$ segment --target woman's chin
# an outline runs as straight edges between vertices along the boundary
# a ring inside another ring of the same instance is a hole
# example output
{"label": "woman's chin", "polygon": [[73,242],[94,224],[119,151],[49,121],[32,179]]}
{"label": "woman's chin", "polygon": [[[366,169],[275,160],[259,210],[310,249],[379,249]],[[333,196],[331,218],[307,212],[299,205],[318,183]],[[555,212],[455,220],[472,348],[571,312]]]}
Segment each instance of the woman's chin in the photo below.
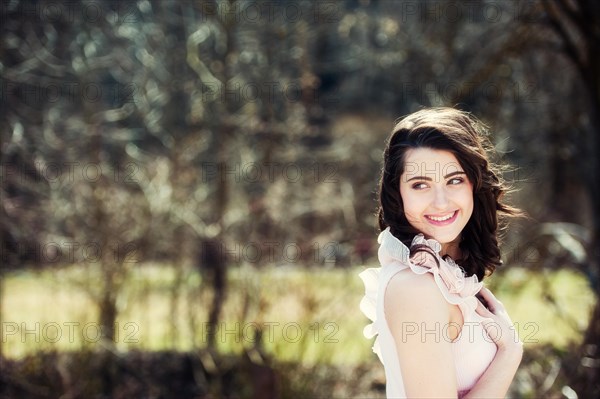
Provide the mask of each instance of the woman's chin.
{"label": "woman's chin", "polygon": [[433,239],[439,243],[443,246],[452,245],[450,244],[458,243],[459,241],[460,234],[434,234],[427,237]]}

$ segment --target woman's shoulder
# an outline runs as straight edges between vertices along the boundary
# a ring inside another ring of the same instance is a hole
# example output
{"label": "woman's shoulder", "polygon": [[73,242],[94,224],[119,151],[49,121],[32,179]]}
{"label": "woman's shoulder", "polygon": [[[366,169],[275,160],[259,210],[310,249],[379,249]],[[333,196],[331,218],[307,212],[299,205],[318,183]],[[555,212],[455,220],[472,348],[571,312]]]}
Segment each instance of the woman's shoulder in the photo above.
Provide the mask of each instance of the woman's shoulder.
{"label": "woman's shoulder", "polygon": [[435,311],[434,313],[446,317],[448,310],[448,303],[444,297],[431,273],[418,274],[413,272],[409,269],[404,269],[394,274],[389,281],[384,294],[384,308],[386,314],[392,314],[399,316],[405,315],[411,317],[415,314],[419,314]]}

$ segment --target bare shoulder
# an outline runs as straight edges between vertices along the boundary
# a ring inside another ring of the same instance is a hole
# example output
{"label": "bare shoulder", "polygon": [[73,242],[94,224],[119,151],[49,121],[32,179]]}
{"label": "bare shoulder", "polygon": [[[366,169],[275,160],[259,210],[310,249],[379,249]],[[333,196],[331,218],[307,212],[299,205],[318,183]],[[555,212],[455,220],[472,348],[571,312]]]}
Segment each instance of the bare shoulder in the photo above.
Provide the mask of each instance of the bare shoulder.
{"label": "bare shoulder", "polygon": [[386,289],[384,299],[384,308],[387,317],[392,316],[393,319],[409,317],[413,321],[417,315],[420,320],[426,321],[429,320],[447,320],[449,315],[449,308],[433,277],[430,273],[427,273],[419,275],[407,269],[397,273],[391,278]]}
{"label": "bare shoulder", "polygon": [[[393,338],[407,397],[456,397],[457,390],[452,347],[449,340],[439,338],[436,332],[441,324],[449,322],[450,318],[449,306],[431,274],[427,273],[420,275],[408,269],[399,272],[390,279],[384,295],[384,308],[386,320]],[[431,383],[431,377],[435,375],[435,384]]]}

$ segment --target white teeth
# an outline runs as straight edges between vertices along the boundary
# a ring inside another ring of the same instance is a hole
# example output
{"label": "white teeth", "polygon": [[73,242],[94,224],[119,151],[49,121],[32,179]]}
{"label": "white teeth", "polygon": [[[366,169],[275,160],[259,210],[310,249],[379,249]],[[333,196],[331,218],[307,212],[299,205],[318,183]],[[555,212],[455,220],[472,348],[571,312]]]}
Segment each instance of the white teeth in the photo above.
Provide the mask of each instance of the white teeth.
{"label": "white teeth", "polygon": [[426,216],[430,219],[436,221],[444,221],[449,219],[455,214],[453,213],[443,217]]}

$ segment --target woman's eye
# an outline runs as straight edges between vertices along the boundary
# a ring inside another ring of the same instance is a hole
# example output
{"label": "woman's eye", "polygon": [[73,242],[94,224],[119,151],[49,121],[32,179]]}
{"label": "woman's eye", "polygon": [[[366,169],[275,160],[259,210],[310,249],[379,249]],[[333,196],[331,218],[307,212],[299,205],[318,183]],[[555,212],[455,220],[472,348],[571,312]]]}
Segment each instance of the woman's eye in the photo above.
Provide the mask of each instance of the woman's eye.
{"label": "woman's eye", "polygon": [[453,178],[448,181],[448,184],[452,185],[456,185],[461,183],[465,181],[464,180],[463,178]]}
{"label": "woman's eye", "polygon": [[418,189],[417,190],[423,189],[427,187],[426,183],[416,183],[412,185],[413,190],[414,189]]}

